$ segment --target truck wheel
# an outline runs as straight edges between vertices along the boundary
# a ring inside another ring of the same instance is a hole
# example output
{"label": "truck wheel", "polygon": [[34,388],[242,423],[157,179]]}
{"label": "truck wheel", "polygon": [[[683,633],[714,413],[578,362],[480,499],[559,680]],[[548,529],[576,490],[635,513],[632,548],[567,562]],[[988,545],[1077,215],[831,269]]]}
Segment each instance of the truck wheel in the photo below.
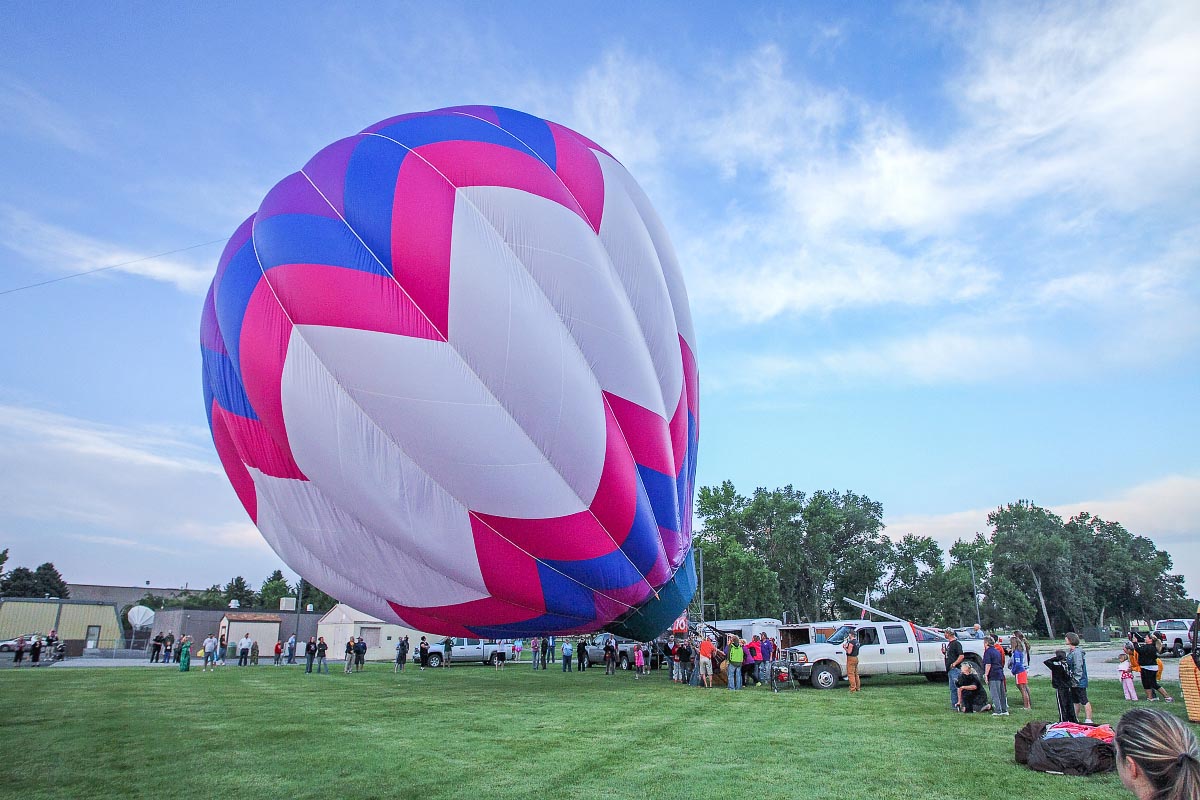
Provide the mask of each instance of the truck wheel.
{"label": "truck wheel", "polygon": [[1185,652],[1184,645],[1180,639],[1175,640],[1172,652],[1173,656],[1177,658],[1182,658]]}
{"label": "truck wheel", "polygon": [[964,661],[971,664],[974,672],[982,678],[983,672],[982,660],[973,654],[966,657]]}
{"label": "truck wheel", "polygon": [[499,653],[494,652],[489,659],[488,664],[494,667],[498,665],[500,661]]}
{"label": "truck wheel", "polygon": [[630,662],[628,656],[624,654],[622,654],[619,661],[619,668],[623,671],[628,671],[630,668]]}
{"label": "truck wheel", "polygon": [[838,684],[839,678],[838,670],[828,665],[818,665],[813,670],[811,676],[811,682],[812,686],[818,689],[832,689]]}
{"label": "truck wheel", "polygon": [[441,653],[434,653],[427,656],[427,666],[433,668],[437,668],[441,667],[443,658]]}

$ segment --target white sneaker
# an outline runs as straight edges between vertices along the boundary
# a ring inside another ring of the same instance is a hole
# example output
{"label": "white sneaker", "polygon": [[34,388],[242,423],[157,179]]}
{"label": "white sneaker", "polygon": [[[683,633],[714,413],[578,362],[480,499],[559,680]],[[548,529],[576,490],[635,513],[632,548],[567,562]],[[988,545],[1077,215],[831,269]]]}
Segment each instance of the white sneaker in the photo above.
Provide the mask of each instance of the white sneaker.
{"label": "white sneaker", "polygon": [[1085,724],[1094,724],[1092,719],[1085,719]]}

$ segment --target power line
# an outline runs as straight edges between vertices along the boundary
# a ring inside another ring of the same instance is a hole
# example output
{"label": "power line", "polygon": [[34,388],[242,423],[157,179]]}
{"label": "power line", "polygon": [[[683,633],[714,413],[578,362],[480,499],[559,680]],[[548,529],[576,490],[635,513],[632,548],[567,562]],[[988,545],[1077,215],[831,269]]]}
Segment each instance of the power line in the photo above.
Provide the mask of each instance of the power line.
{"label": "power line", "polygon": [[155,259],[227,241],[227,237],[214,240],[128,261],[83,271],[50,279],[43,281],[0,291],[0,296],[43,286],[73,278],[122,267]]}

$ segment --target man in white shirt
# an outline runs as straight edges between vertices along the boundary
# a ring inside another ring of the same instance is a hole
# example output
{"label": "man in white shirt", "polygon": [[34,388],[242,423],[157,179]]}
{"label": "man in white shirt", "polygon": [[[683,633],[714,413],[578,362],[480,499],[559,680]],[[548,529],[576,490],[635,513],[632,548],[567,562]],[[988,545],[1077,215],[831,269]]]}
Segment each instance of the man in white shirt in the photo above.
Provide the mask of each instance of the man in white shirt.
{"label": "man in white shirt", "polygon": [[253,642],[249,636],[247,632],[238,644],[239,652],[239,659],[238,666],[248,666],[250,652]]}
{"label": "man in white shirt", "polygon": [[216,651],[218,642],[215,636],[210,633],[203,643],[203,667],[202,671],[208,671],[210,666],[215,672]]}

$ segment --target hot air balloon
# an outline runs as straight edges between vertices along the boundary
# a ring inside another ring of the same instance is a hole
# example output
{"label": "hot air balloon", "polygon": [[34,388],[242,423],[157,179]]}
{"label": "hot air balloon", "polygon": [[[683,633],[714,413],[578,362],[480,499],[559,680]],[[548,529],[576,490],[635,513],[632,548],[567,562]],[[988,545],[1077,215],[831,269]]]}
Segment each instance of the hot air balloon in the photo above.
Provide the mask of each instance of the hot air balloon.
{"label": "hot air balloon", "polygon": [[216,450],[236,494],[266,540],[289,567],[322,590],[380,618],[437,634],[497,638],[600,630],[644,640],[664,630],[688,604],[695,590],[691,519],[698,432],[698,385],[695,340],[684,282],[668,235],[645,195],[626,169],[602,147],[562,125],[502,107],[464,106],[393,117],[328,146],[273,188],[223,251],[202,311],[203,396]]}

